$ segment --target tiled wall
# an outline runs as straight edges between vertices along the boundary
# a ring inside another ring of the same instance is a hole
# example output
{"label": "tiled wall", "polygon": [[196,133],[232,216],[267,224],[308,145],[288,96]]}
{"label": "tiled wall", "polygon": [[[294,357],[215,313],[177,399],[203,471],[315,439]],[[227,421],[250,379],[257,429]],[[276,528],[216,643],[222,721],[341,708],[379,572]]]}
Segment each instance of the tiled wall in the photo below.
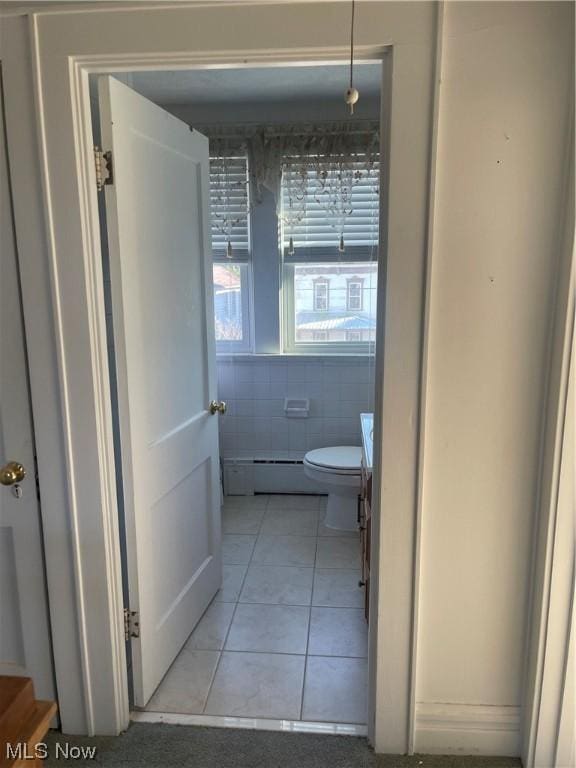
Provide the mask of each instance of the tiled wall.
{"label": "tiled wall", "polygon": [[[373,359],[368,357],[359,358],[330,358],[306,360],[285,357],[269,358],[256,357],[251,359],[231,360],[218,360],[218,381],[219,397],[227,402],[228,410],[225,416],[220,418],[220,452],[223,457],[301,458],[307,450],[326,446],[361,444],[359,413],[372,410],[373,394]],[[285,397],[310,398],[310,414],[308,419],[287,418],[283,413]]]}

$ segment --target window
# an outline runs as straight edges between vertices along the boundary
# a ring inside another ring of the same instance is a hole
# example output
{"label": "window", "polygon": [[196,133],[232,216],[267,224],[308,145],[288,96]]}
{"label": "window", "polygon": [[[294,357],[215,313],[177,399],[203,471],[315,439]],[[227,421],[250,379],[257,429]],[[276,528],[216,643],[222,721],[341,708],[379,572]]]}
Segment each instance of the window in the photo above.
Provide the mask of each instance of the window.
{"label": "window", "polygon": [[210,176],[213,270],[215,322],[215,337],[218,351],[248,352],[251,348],[250,319],[251,302],[250,298],[251,262],[249,222],[248,180],[247,159],[241,156],[210,158]]}
{"label": "window", "polygon": [[314,311],[327,311],[329,307],[329,281],[323,280],[314,280]]}
{"label": "window", "polygon": [[[343,218],[343,228],[336,198],[322,191],[326,178],[338,176],[338,169],[327,161],[325,168],[317,156],[309,165],[304,190],[301,181],[302,166],[300,158],[294,158],[295,164],[291,166],[288,157],[282,175],[281,203],[285,220],[289,219],[288,210],[291,190],[299,199],[303,197],[303,212],[294,223],[283,227],[282,242],[285,261],[297,262],[312,260],[333,260],[339,256],[339,240],[341,227],[344,241],[344,251],[341,259],[367,261],[375,259],[378,242],[379,214],[379,163],[375,161],[370,171],[366,171],[365,156],[358,154],[358,162],[348,164],[351,172],[359,175],[353,179],[344,209],[351,212]],[[289,247],[291,238],[293,248]]]}
{"label": "window", "polygon": [[248,265],[232,263],[213,263],[214,298],[215,320],[215,336],[217,343],[232,343],[237,346],[244,346],[247,322],[247,314],[250,308],[247,304],[248,290]]}
{"label": "window", "polygon": [[[312,346],[321,342],[326,351],[360,352],[367,351],[369,343],[375,341],[377,269],[376,263],[342,262],[290,264],[284,266],[284,287],[285,323],[288,332],[287,349],[304,352],[311,351]],[[352,310],[348,305],[350,278],[353,274],[356,278],[354,282],[361,286],[365,304],[363,310]],[[357,280],[360,273],[362,280]]]}
{"label": "window", "polygon": [[362,281],[349,280],[347,286],[347,309],[353,311],[362,311]]}
{"label": "window", "polygon": [[[221,353],[311,353],[361,354],[369,352],[375,337],[379,203],[378,190],[379,179],[378,162],[372,163],[358,152],[340,177],[333,159],[324,159],[317,153],[294,155],[294,166],[286,155],[282,160],[281,198],[277,202],[272,189],[264,186],[255,205],[250,205],[248,150],[230,148],[229,143],[223,154],[212,157],[210,166],[215,330],[217,351]],[[332,204],[343,177],[351,181],[344,213]],[[211,152],[218,152],[224,145],[215,139],[211,141]],[[332,202],[321,197],[329,182]],[[297,216],[294,211],[290,206],[297,199]]]}
{"label": "window", "polygon": [[[317,352],[366,353],[375,339],[376,327],[377,252],[379,223],[378,164],[367,174],[359,156],[357,168],[361,172],[352,185],[349,206],[352,212],[344,218],[343,231],[344,251],[339,248],[341,221],[332,208],[324,203],[318,191],[317,178],[324,171],[316,159],[307,175],[304,196],[306,203],[300,219],[282,227],[281,236],[283,262],[284,350],[288,352]],[[284,170],[282,185],[282,206],[289,206],[289,190],[297,183],[289,176],[299,171]],[[283,222],[289,220],[289,215],[282,215]],[[334,173],[333,166],[324,173]]]}

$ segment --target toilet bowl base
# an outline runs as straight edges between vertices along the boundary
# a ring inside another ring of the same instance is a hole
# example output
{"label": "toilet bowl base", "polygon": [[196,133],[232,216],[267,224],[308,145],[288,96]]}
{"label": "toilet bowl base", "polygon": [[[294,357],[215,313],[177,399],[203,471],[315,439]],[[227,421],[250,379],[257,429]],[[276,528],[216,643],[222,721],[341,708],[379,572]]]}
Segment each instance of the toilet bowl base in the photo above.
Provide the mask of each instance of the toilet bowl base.
{"label": "toilet bowl base", "polygon": [[358,496],[344,495],[329,493],[324,524],[327,528],[344,531],[356,531],[358,528],[357,513]]}

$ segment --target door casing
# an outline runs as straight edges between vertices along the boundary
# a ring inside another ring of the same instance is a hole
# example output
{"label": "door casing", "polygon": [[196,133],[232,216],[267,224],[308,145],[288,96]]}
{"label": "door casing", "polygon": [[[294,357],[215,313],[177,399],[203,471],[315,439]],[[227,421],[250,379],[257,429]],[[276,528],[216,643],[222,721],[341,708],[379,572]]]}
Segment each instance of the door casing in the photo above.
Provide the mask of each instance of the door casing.
{"label": "door casing", "polygon": [[[117,733],[127,726],[129,714],[122,621],[122,596],[112,430],[97,205],[92,154],[88,77],[91,73],[218,66],[269,65],[347,59],[348,43],[315,48],[316,32],[334,44],[349,20],[348,5],[316,3],[298,3],[298,19],[290,2],[258,2],[258,18],[241,1],[225,3],[192,2],[180,7],[109,9],[45,12],[4,20],[9,142],[15,163],[21,170],[15,186],[16,223],[22,264],[25,311],[28,318],[33,398],[38,435],[39,465],[46,510],[44,522],[56,672],[64,731],[82,733]],[[390,164],[383,175],[382,255],[378,323],[382,332],[385,317],[393,320],[379,336],[376,364],[375,455],[375,501],[384,525],[374,534],[375,564],[381,558],[372,596],[382,623],[394,617],[395,633],[382,633],[373,623],[370,634],[370,739],[378,752],[411,752],[413,738],[415,590],[422,363],[426,344],[424,322],[430,206],[434,76],[438,4],[366,3],[366,14],[376,14],[373,24],[365,23],[355,50],[359,58],[387,58],[385,141]],[[257,24],[268,24],[265,37]],[[382,468],[391,468],[383,483]],[[36,192],[42,182],[43,199]]]}

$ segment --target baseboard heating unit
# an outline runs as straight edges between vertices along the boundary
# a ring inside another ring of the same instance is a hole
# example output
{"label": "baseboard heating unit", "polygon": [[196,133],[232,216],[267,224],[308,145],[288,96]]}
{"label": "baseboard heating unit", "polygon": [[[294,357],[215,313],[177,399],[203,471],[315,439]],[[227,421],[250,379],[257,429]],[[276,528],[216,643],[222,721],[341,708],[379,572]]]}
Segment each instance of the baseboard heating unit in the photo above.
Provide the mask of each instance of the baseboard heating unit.
{"label": "baseboard heating unit", "polygon": [[267,458],[223,458],[222,463],[224,492],[226,496],[239,495],[252,495],[256,493],[318,493],[317,486],[305,476],[302,460]]}

